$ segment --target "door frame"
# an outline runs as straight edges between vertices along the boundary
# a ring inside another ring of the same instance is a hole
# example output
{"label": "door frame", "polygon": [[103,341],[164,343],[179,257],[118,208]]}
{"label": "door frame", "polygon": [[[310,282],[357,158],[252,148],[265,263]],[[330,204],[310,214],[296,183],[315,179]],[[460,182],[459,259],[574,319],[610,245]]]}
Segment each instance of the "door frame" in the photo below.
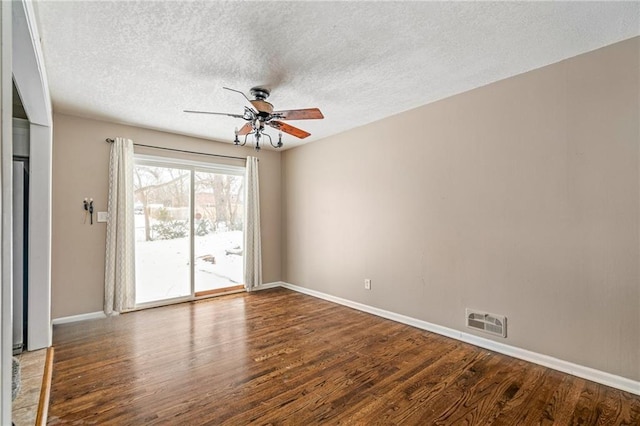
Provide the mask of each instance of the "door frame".
{"label": "door frame", "polygon": [[[197,300],[227,294],[239,293],[245,291],[244,285],[233,286],[228,288],[197,292],[195,290],[195,223],[193,219],[195,214],[195,181],[194,177],[196,172],[218,173],[223,174],[241,176],[245,176],[246,166],[231,165],[222,163],[198,161],[186,159],[136,153],[134,156],[134,166],[141,165],[173,168],[185,170],[189,171],[190,186],[189,203],[189,229],[190,239],[189,243],[190,251],[190,295],[136,304],[134,310],[138,310]],[[243,236],[246,231],[246,222],[243,220]]]}

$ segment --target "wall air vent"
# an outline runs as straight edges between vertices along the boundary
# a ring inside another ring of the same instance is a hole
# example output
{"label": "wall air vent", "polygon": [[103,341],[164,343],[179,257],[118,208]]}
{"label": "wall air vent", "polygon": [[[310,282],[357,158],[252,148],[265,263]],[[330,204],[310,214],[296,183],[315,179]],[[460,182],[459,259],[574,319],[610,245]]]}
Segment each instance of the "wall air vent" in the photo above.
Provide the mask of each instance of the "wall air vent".
{"label": "wall air vent", "polygon": [[506,337],[506,317],[504,316],[492,314],[467,308],[465,311],[466,315],[466,326],[470,328],[482,331],[491,334],[503,337]]}

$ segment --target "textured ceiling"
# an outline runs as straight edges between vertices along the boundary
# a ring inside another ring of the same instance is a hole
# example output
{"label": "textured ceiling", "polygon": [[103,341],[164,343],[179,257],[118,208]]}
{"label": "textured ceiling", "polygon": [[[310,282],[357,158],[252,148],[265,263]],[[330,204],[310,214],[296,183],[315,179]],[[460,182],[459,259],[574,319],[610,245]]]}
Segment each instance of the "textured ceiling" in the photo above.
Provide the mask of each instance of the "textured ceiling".
{"label": "textured ceiling", "polygon": [[[514,75],[547,65],[640,34],[640,2],[227,2],[164,2],[40,1],[35,4],[54,111],[230,142],[235,128],[244,122],[229,117],[185,114],[183,108],[241,114],[244,103],[242,96],[222,89],[223,85],[248,92],[252,86],[263,85],[273,90],[269,99],[277,109],[320,107],[326,119],[289,122],[312,133],[304,142],[315,140]],[[285,149],[303,142],[285,135]]]}

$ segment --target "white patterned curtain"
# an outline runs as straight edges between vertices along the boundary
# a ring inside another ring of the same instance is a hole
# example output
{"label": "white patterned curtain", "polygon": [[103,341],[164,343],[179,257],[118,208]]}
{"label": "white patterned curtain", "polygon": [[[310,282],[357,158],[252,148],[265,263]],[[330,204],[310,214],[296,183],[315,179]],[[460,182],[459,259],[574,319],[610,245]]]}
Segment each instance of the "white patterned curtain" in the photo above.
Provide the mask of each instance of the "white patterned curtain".
{"label": "white patterned curtain", "polygon": [[244,245],[244,279],[246,291],[250,291],[260,285],[262,281],[261,244],[260,227],[260,214],[259,191],[258,166],[258,159],[255,157],[247,157],[245,177],[245,222]]}
{"label": "white patterned curtain", "polygon": [[105,269],[105,290],[104,313],[110,315],[135,308],[134,234],[133,189],[133,143],[130,139],[116,138],[111,148],[109,174],[109,190]]}

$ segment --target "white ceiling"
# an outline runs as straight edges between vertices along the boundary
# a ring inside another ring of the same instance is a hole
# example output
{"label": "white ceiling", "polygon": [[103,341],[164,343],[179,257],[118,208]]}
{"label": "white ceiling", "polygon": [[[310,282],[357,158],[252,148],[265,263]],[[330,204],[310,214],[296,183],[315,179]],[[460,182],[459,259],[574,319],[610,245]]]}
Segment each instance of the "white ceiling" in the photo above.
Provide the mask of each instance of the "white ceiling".
{"label": "white ceiling", "polygon": [[[303,142],[316,140],[428,103],[632,37],[640,34],[640,3],[636,2],[198,2],[39,1],[35,4],[54,111],[223,141],[232,142],[234,127],[243,125],[241,120],[225,117],[182,113],[183,108],[242,114],[243,97],[221,89],[225,85],[248,93],[252,86],[263,85],[273,90],[269,99],[277,109],[320,107],[326,119],[288,122],[313,134]],[[285,148],[299,145],[303,141],[284,135]]]}

